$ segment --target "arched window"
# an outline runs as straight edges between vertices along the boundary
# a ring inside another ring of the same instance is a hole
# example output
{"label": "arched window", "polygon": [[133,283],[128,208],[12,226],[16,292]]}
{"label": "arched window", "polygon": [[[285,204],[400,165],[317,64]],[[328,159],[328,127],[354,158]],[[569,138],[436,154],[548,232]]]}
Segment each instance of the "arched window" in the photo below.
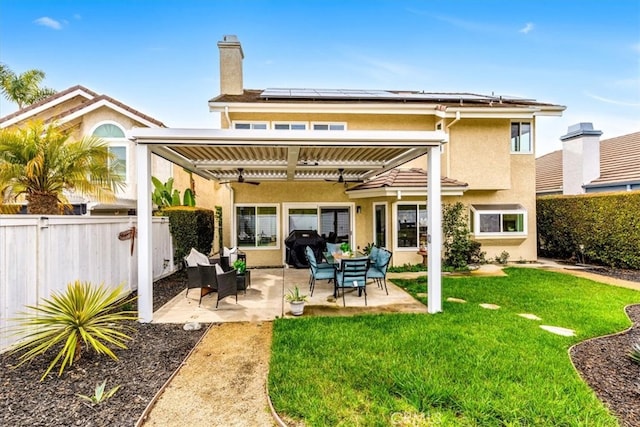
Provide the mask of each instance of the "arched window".
{"label": "arched window", "polygon": [[102,138],[109,142],[109,150],[114,156],[113,162],[115,162],[115,168],[117,173],[121,176],[126,179],[127,175],[127,161],[128,155],[127,150],[128,143],[125,137],[124,130],[118,125],[114,123],[105,122],[99,125],[92,131],[92,136]]}
{"label": "arched window", "polygon": [[104,138],[125,138],[125,133],[121,128],[114,124],[107,123],[99,126],[93,131],[93,136]]}

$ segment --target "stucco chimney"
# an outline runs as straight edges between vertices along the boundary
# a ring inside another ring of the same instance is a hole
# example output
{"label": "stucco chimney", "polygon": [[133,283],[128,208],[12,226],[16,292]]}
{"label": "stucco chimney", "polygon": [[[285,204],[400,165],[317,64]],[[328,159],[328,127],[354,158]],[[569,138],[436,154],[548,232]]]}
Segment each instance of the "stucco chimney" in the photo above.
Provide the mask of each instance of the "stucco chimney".
{"label": "stucco chimney", "polygon": [[220,61],[220,94],[239,95],[243,94],[243,73],[242,62],[244,57],[241,45],[236,35],[225,35],[222,40],[217,43],[219,49]]}
{"label": "stucco chimney", "polygon": [[594,130],[592,123],[579,123],[569,127],[566,135],[559,137],[563,143],[563,194],[581,194],[585,192],[582,186],[592,181],[600,176],[600,137],[603,133],[598,130]]}

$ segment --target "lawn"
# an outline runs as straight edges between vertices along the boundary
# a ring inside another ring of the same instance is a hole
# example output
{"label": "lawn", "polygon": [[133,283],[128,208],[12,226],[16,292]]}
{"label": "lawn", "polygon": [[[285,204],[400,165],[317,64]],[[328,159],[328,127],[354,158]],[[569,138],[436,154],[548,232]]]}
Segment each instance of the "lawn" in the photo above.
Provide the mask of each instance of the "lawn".
{"label": "lawn", "polygon": [[[605,285],[568,275],[525,268],[508,268],[506,277],[443,278],[443,299],[454,297],[466,300],[465,304],[443,301],[443,314],[406,314],[365,315],[354,317],[313,317],[294,319],[278,319],[275,324],[269,378],[270,396],[277,411],[293,419],[303,420],[307,426],[549,426],[615,426],[619,424],[573,369],[568,353],[569,346],[586,339],[620,331],[631,325],[623,310],[624,305],[640,302],[640,292]],[[568,337],[554,335],[540,328],[540,324],[574,329],[578,336]],[[425,292],[426,281],[397,281],[411,293]],[[532,313],[542,318],[540,322],[522,318],[517,313]],[[493,303],[502,307],[498,310],[482,309],[479,303]]]}

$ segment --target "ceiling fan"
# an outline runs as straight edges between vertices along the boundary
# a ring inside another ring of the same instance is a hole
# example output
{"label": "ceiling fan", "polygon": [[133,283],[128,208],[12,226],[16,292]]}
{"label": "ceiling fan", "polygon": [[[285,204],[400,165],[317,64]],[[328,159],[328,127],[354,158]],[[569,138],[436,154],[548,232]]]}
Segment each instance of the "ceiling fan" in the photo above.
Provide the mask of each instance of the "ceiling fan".
{"label": "ceiling fan", "polygon": [[350,183],[357,183],[364,182],[361,180],[346,180],[344,177],[344,168],[338,168],[339,176],[337,180],[333,179],[325,179],[325,181],[330,182],[340,183],[344,183],[345,187]]}
{"label": "ceiling fan", "polygon": [[254,181],[246,181],[243,175],[244,168],[238,168],[238,177],[236,181],[221,181],[220,184],[225,184],[233,182],[255,185],[260,185],[260,182]]}

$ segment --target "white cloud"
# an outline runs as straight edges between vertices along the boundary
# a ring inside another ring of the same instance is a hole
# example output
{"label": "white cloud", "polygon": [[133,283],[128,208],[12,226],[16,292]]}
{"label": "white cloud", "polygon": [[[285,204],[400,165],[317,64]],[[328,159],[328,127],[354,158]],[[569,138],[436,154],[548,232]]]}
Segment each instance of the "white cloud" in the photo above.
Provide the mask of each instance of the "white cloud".
{"label": "white cloud", "polygon": [[74,19],[79,20],[83,19],[82,18],[82,16],[81,15],[76,13],[76,14],[73,15]]}
{"label": "white cloud", "polygon": [[520,33],[527,34],[530,32],[534,29],[534,24],[530,22],[528,23],[526,23],[526,24],[523,28],[519,30]]}
{"label": "white cloud", "polygon": [[606,103],[623,106],[632,107],[640,107],[640,103],[628,102],[616,100],[608,98],[606,98],[593,94],[585,90],[584,94],[589,97],[596,100]]}
{"label": "white cloud", "polygon": [[43,17],[36,19],[34,22],[35,24],[51,28],[51,29],[60,30],[62,29],[62,24],[58,21],[48,17]]}

